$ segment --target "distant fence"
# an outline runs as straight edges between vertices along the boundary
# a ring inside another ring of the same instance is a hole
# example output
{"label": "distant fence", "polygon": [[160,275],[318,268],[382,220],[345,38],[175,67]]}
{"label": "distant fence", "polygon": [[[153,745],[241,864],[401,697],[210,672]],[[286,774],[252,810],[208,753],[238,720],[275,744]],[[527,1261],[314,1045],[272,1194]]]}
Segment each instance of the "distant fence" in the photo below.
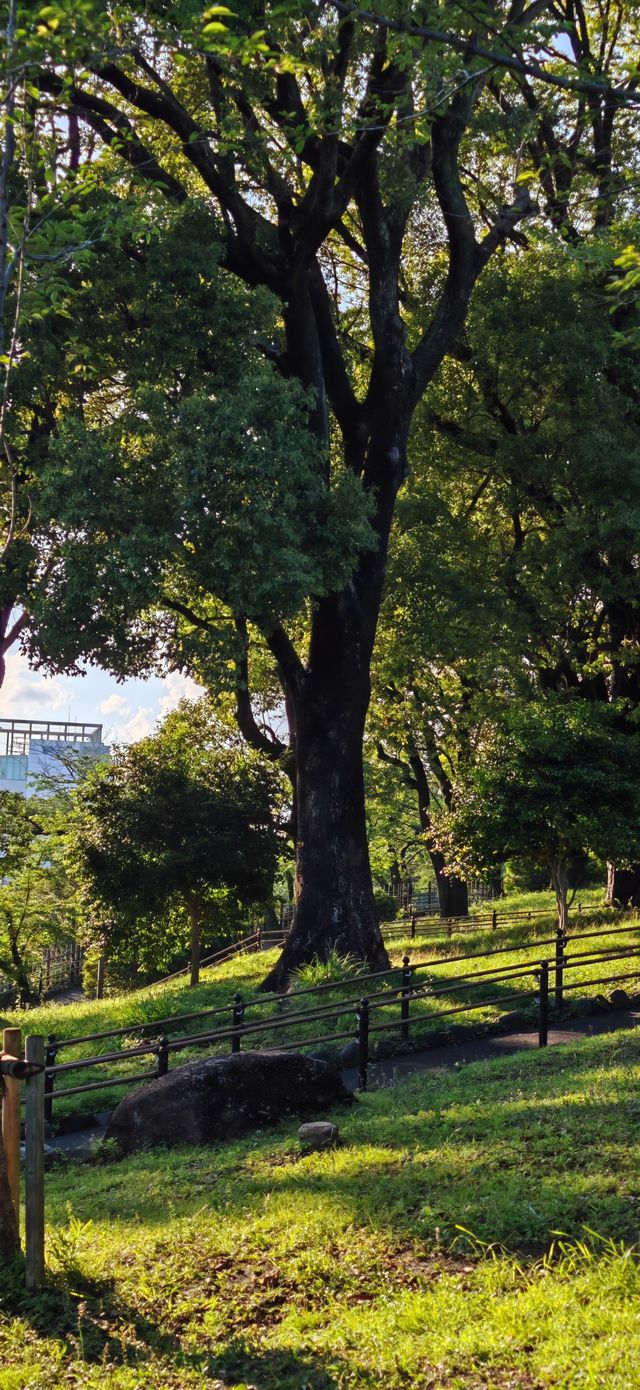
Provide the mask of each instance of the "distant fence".
{"label": "distant fence", "polygon": [[[461,932],[476,930],[480,931],[519,924],[541,917],[555,916],[553,908],[510,910],[493,909],[485,913],[461,917],[444,917],[419,912],[413,902],[399,919],[381,926],[384,939],[414,939],[418,937],[441,936],[444,932],[448,938]],[[283,945],[291,929],[293,914],[290,925],[279,929],[257,929],[216,952],[203,957],[200,963],[201,969],[217,965],[240,956],[270,949]],[[190,966],[186,965],[179,970],[158,980],[154,984],[163,984],[189,974]],[[582,911],[582,904],[577,903],[574,910],[580,915]]]}
{"label": "distant fence", "polygon": [[[54,1099],[92,1093],[108,1088],[136,1085],[167,1074],[171,1055],[190,1048],[229,1046],[236,1053],[247,1039],[252,1046],[299,1050],[328,1042],[356,1040],[359,1086],[366,1089],[370,1036],[388,1034],[407,1042],[419,1027],[486,1008],[510,1009],[514,1003],[537,1003],[539,1046],[547,1044],[550,993],[559,1010],[570,991],[640,978],[640,945],[621,939],[640,930],[638,922],[630,926],[605,928],[568,936],[558,934],[515,946],[505,946],[454,957],[461,965],[460,973],[441,979],[436,972],[452,964],[452,958],[439,956],[413,963],[406,955],[401,966],[354,976],[291,992],[283,997],[284,1012],[267,1019],[246,1017],[274,1003],[273,997],[261,995],[245,1000],[237,992],[226,1005],[68,1039],[48,1035],[46,1059],[46,1110],[50,1118]],[[60,1080],[75,1080],[73,1074],[98,1066],[118,1064],[145,1057],[154,1058],[153,1066],[145,1071],[59,1087]],[[61,1051],[123,1038],[135,1032],[144,1036],[140,1044],[58,1062]],[[299,1010],[296,1003],[304,997],[318,998],[327,990],[338,991],[352,989],[352,998]],[[571,979],[572,971],[636,960],[633,970]],[[459,995],[467,996],[436,1012],[412,1012],[412,1004]],[[273,1036],[318,1022],[319,1033],[273,1043]],[[196,1022],[213,1023],[214,1028],[173,1038],[168,1035]],[[620,937],[615,949],[598,947],[597,937]],[[465,970],[471,960],[488,963],[486,969]],[[356,1013],[357,1028],[344,1025]],[[323,1032],[322,1027],[334,1023],[337,1031]],[[518,955],[520,959],[506,964],[504,957]],[[545,946],[554,949],[540,958]],[[144,1033],[156,1034],[145,1042]]]}
{"label": "distant fence", "polygon": [[[31,975],[34,993],[42,999],[59,990],[78,985],[81,980],[84,952],[76,942],[69,942],[43,949],[39,962],[31,969]],[[12,980],[0,974],[0,1003],[3,1007],[12,1006],[16,999],[16,987]]]}

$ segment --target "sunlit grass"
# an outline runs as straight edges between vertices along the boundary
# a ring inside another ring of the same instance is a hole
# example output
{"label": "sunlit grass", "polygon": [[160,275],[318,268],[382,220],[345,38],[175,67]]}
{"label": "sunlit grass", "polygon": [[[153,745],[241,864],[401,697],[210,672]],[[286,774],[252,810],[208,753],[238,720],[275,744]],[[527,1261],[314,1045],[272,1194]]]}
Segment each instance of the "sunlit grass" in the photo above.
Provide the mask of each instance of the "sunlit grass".
{"label": "sunlit grass", "polygon": [[416,1076],[331,1115],[341,1129],[343,1145],[330,1153],[300,1156],[296,1120],[221,1148],[148,1152],[106,1167],[69,1167],[47,1174],[47,1211],[54,1282],[45,1299],[9,1308],[0,1329],[0,1390],[62,1390],[66,1386],[131,1390],[153,1385],[165,1390],[218,1385],[278,1390],[357,1390],[363,1387],[521,1390],[545,1386],[627,1389],[638,1382],[640,1269],[634,1247],[639,1235],[640,1041],[633,1032],[581,1040],[575,1045],[468,1066],[444,1079]]}
{"label": "sunlit grass", "polygon": [[[211,1018],[188,1020],[168,1031],[172,1039],[231,1027],[233,999],[237,991],[249,1002],[245,1023],[273,1019],[278,1025],[267,1033],[245,1034],[242,1047],[271,1046],[343,1033],[354,1039],[359,996],[401,986],[401,971],[379,982],[361,982],[356,973],[357,963],[334,958],[326,965],[309,964],[292,982],[293,991],[334,983],[319,995],[266,996],[255,992],[279,954],[272,951],[240,957],[206,971],[197,990],[178,980],[117,997],[62,1006],[52,1002],[22,1014],[7,1015],[4,1022],[21,1024],[25,1032],[54,1033],[60,1040],[116,1028],[127,1029],[122,1038],[100,1040],[61,1051],[59,1060],[66,1061],[148,1043],[155,1046],[162,1029],[141,1026],[202,1010],[223,1009]],[[555,916],[551,893],[520,895],[499,905],[501,911],[549,909],[549,913],[492,928],[483,924],[433,938],[389,942],[391,964],[399,968],[406,953],[414,963],[432,962],[413,979],[425,992],[411,999],[409,1047],[419,1048],[445,1038],[450,1027],[465,1024],[481,1029],[515,1009],[523,1015],[525,1025],[534,1026],[537,1015],[537,968],[542,958],[554,959]],[[637,924],[603,907],[601,890],[590,890],[601,906],[582,900],[583,911],[573,913],[569,951],[635,949],[638,953],[626,960],[581,965],[566,973],[566,985],[597,981],[565,992],[568,1012],[583,995],[599,993],[598,980],[620,973],[633,977],[620,983],[632,994],[640,987],[640,926],[625,935],[615,935],[615,928]],[[399,998],[372,1002],[372,1045],[387,1054],[408,1048],[401,1040]],[[157,1064],[152,1054],[69,1073],[57,1081],[58,1088],[148,1073]],[[54,1104],[54,1119],[70,1114],[111,1108],[127,1089],[115,1085],[77,1096],[59,1097]],[[486,970],[524,962],[528,972],[523,978],[476,982]],[[320,1007],[329,1010],[323,1018],[298,1022],[291,1016],[303,1010]],[[329,1057],[339,1059],[346,1040],[315,1044]],[[193,1047],[171,1055],[171,1067],[203,1054]],[[227,1037],[208,1047],[222,1054],[230,1049]],[[395,1025],[376,1035],[375,1025],[390,1022]],[[347,1012],[338,1017],[330,1011],[346,1004]],[[486,961],[482,953],[497,950],[503,952]],[[597,929],[598,938],[579,937]]]}

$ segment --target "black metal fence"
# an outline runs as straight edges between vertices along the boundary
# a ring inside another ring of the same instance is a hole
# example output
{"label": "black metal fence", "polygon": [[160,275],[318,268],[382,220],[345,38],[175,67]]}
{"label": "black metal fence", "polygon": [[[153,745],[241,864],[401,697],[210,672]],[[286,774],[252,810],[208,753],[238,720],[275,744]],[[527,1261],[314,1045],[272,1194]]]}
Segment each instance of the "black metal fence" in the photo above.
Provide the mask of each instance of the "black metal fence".
{"label": "black metal fence", "polygon": [[[235,1053],[248,1041],[252,1046],[270,1047],[274,1034],[298,1033],[289,1040],[276,1039],[278,1050],[303,1049],[335,1042],[357,1041],[357,1066],[360,1089],[366,1089],[370,1037],[390,1036],[408,1044],[423,1026],[497,1007],[503,1009],[524,1001],[536,1004],[540,1047],[547,1043],[550,1000],[559,1011],[570,991],[640,978],[640,944],[621,939],[640,932],[637,924],[564,936],[558,933],[541,940],[462,955],[413,962],[405,955],[402,966],[327,982],[289,993],[282,1002],[287,1011],[266,1019],[259,1017],[260,1010],[275,1003],[272,996],[259,995],[246,1000],[237,992],[226,1005],[68,1039],[48,1035],[46,1062],[46,1110],[50,1119],[55,1094],[59,1099],[137,1084],[168,1074],[171,1055],[188,1049],[229,1047]],[[154,1058],[153,1066],[143,1071],[59,1087],[59,1082],[87,1069],[126,1062],[139,1057]],[[134,1031],[153,1035],[137,1045],[59,1062],[61,1051],[126,1037]],[[577,979],[571,973],[635,960],[635,969]],[[322,1005],[321,996],[327,991],[351,990],[350,997]],[[184,1034],[184,1029],[195,1021],[213,1023],[213,1028]],[[437,972],[459,961],[461,972],[439,979]],[[598,947],[597,938],[620,937],[613,948]],[[499,963],[496,958],[516,955],[538,958]],[[487,969],[466,969],[471,961],[486,961]],[[298,1001],[311,996],[312,1008],[296,1008]],[[415,1009],[432,1000],[435,1006],[432,1012]],[[437,1007],[442,996],[455,1000],[445,1008]],[[312,1036],[299,1032],[311,1025]]]}
{"label": "black metal fence", "polygon": [[[75,941],[69,941],[44,949],[41,953],[40,958],[36,957],[31,966],[30,973],[34,991],[42,999],[57,992],[80,984],[82,972],[83,950]],[[11,1007],[16,1003],[17,993],[14,981],[0,974],[0,1006]]]}

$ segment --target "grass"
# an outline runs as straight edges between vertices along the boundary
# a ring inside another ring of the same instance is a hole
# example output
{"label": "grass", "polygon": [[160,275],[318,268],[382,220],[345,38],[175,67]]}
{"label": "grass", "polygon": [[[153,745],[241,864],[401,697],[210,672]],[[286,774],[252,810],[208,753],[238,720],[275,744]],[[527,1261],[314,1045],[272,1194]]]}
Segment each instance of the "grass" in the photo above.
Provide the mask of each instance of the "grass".
{"label": "grass", "polygon": [[[542,955],[553,956],[553,945],[540,945],[556,931],[552,894],[517,895],[500,905],[500,912],[548,909],[548,914],[508,926],[464,928],[450,937],[444,932],[427,940],[393,940],[388,947],[392,964],[399,966],[406,951],[414,961],[436,962],[418,977],[425,986],[442,989],[450,980],[452,988],[434,996],[411,1000],[411,1048],[420,1048],[458,1023],[472,1023],[480,1029],[516,1007],[533,1024],[536,1017],[536,980],[533,971]],[[249,1000],[279,953],[273,951],[238,958],[206,971],[198,989],[176,981],[113,998],[61,1006],[52,1001],[25,1014],[6,1015],[3,1025],[19,1023],[29,1032],[54,1033],[62,1039],[119,1027],[128,1029],[122,1039],[108,1039],[60,1052],[61,1062],[138,1045],[151,1037],[140,1026],[174,1015],[225,1006],[225,1013],[214,1019],[196,1020],[170,1032],[175,1037],[231,1026],[231,1003],[236,990]],[[356,1002],[364,987],[356,982],[352,988],[329,990],[317,1000],[308,996],[300,1001],[265,995],[247,1012],[246,1021],[280,1019],[282,1024],[266,1035],[248,1035],[243,1046],[275,1046],[343,1031],[354,1036]],[[575,911],[572,926],[578,938],[583,931],[602,929],[597,948],[620,949],[621,944],[638,948],[639,957],[611,965],[606,962],[575,968],[565,979],[580,982],[638,970],[634,978],[623,983],[631,992],[640,987],[640,922],[637,931],[623,937],[607,934],[607,926],[621,925],[609,910],[601,908],[601,890],[586,893],[581,916]],[[59,1088],[148,1072],[156,1064],[153,1057],[144,1056],[111,1064],[103,1064],[57,1079]],[[56,1099],[53,1120],[90,1110],[111,1108],[124,1093],[124,1088],[114,1085],[98,1091]],[[521,959],[531,964],[531,972],[523,979],[479,987],[472,979],[489,966],[513,963]],[[347,1015],[294,1024],[287,1017],[296,1010],[322,1005],[340,1005],[350,998],[354,1001]],[[394,1028],[371,1038],[386,1052],[407,1050]],[[372,1026],[400,1018],[397,1000],[372,1011]],[[483,996],[495,1002],[469,1012],[451,1015],[446,1011],[461,1005],[474,1006]],[[301,984],[316,984],[325,972],[308,966]],[[172,1066],[202,1054],[195,1048],[171,1057]],[[509,952],[488,962],[473,955],[499,948]],[[318,1046],[337,1060],[345,1042]],[[462,971],[473,977],[461,987],[452,987]],[[400,986],[400,972],[379,987]],[[567,1008],[571,1008],[579,990],[567,992]],[[228,1051],[229,1039],[219,1042],[213,1050]],[[599,988],[591,984],[585,992],[593,995]],[[586,949],[575,942],[569,952]]]}
{"label": "grass", "polygon": [[639,1233],[640,1041],[634,1031],[583,1039],[577,1044],[467,1066],[445,1077],[419,1076],[366,1095],[352,1108],[330,1116],[341,1126],[342,1146],[332,1152],[301,1156],[294,1120],[225,1147],[151,1152],[104,1166],[66,1166],[47,1175],[47,1213],[52,1282],[40,1300],[8,1293],[0,1337],[0,1390],[120,1390],[254,1387],[258,1390],[366,1390],[379,1386],[425,1390],[622,1390],[638,1383],[640,1264],[635,1248]]}

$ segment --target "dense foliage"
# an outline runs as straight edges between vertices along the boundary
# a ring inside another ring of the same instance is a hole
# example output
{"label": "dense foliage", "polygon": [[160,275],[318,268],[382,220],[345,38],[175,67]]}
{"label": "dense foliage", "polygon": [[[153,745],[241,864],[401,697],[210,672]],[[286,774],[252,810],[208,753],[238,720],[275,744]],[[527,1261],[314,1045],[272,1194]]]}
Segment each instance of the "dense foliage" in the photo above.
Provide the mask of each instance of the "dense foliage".
{"label": "dense foliage", "polygon": [[115,749],[110,765],[98,767],[82,784],[75,799],[69,858],[81,887],[84,904],[102,935],[108,956],[144,973],[158,972],[190,943],[192,984],[197,984],[202,938],[216,939],[232,905],[265,904],[271,896],[278,845],[275,819],[276,773],[253,753],[225,743],[206,703],[182,703],[163,723],[156,733],[127,748]]}

